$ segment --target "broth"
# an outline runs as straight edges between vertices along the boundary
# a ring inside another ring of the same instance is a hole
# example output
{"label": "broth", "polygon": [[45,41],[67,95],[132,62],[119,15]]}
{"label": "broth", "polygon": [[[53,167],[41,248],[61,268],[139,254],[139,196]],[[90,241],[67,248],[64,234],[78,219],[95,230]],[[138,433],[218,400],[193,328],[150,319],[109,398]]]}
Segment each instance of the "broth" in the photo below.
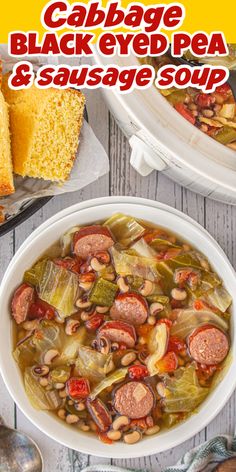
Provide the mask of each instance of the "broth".
{"label": "broth", "polygon": [[164,428],[170,428],[182,421],[198,409],[222,375],[230,360],[230,311],[231,299],[220,278],[211,267],[206,257],[177,235],[164,228],[117,213],[106,221],[70,230],[25,273],[22,283],[13,296],[12,313],[14,320],[14,357],[22,372],[27,395],[35,408],[51,412],[70,425],[85,432],[91,432],[107,443],[120,440],[130,444],[141,439],[143,435],[155,434]]}

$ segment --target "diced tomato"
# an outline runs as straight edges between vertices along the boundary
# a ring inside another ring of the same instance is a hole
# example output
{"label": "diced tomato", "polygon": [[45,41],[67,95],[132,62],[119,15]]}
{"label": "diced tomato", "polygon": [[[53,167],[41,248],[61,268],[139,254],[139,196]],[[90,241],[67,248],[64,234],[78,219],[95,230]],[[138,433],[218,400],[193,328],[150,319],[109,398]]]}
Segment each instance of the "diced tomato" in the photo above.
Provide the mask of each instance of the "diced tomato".
{"label": "diced tomato", "polygon": [[75,273],[79,273],[80,272],[80,268],[82,264],[82,260],[77,257],[74,258],[68,257],[64,258],[58,258],[54,260],[54,263],[57,265],[62,267]]}
{"label": "diced tomato", "polygon": [[196,119],[195,118],[183,103],[177,103],[175,106],[176,111],[181,114],[184,118],[190,122],[190,123],[195,124]]}
{"label": "diced tomato", "polygon": [[232,91],[231,90],[231,89],[228,83],[224,83],[226,84],[223,84],[217,87],[215,91],[218,93],[222,94],[226,94]]}
{"label": "diced tomato", "polygon": [[89,381],[84,378],[72,377],[66,382],[66,386],[68,394],[71,398],[75,400],[84,399],[88,397],[90,393],[90,388]]}
{"label": "diced tomato", "polygon": [[165,325],[169,328],[171,328],[172,324],[172,321],[170,319],[166,318],[162,318],[158,320],[157,324],[161,324],[162,323],[167,324]]}
{"label": "diced tomato", "polygon": [[37,319],[46,319],[51,320],[49,319],[54,319],[56,314],[56,310],[50,305],[46,302],[38,298],[30,307],[29,310],[28,317],[30,320]]}
{"label": "diced tomato", "polygon": [[204,309],[204,304],[202,300],[196,299],[193,303],[193,308],[198,311]]}
{"label": "diced tomato", "polygon": [[87,321],[86,321],[85,325],[88,330],[94,330],[94,331],[98,329],[102,324],[104,320],[104,315],[96,313],[95,314],[91,316],[91,318]]}
{"label": "diced tomato", "polygon": [[129,377],[133,380],[140,380],[148,376],[149,374],[148,370],[146,366],[141,364],[135,364],[137,365],[133,365],[128,368],[128,373]]}
{"label": "diced tomato", "polygon": [[172,372],[176,370],[178,366],[178,359],[175,353],[176,352],[170,351],[160,360],[156,363],[157,368],[160,373],[168,373]]}
{"label": "diced tomato", "polygon": [[169,339],[167,351],[168,352],[173,351],[171,352],[179,353],[184,352],[186,349],[186,345],[184,341],[176,336],[170,336]]}
{"label": "diced tomato", "polygon": [[107,444],[111,445],[112,443],[113,445],[113,441],[109,438],[108,439],[107,433],[99,431],[98,434],[99,439],[104,443]]}
{"label": "diced tomato", "polygon": [[212,95],[208,94],[200,93],[196,96],[195,101],[197,105],[199,105],[200,108],[205,108],[209,107],[215,102],[215,98]]}

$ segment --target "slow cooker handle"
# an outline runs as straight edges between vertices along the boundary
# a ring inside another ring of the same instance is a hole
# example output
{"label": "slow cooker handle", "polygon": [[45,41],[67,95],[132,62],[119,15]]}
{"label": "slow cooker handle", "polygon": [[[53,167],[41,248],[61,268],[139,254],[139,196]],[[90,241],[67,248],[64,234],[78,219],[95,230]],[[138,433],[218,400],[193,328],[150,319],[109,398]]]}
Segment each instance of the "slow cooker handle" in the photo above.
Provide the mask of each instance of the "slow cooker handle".
{"label": "slow cooker handle", "polygon": [[149,146],[140,138],[136,135],[132,135],[129,141],[131,148],[131,155],[130,162],[132,166],[137,172],[143,176],[149,175],[154,169],[159,171],[163,171],[168,166],[165,162],[160,156],[157,151],[155,151]]}

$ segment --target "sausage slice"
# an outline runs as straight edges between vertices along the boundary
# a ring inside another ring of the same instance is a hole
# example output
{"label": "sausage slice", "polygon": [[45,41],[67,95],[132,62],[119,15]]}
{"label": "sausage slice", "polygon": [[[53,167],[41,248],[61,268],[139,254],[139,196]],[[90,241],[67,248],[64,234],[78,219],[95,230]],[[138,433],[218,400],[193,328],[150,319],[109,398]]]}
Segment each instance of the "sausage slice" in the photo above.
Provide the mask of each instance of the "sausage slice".
{"label": "sausage slice", "polygon": [[136,335],[135,328],[131,325],[122,321],[106,321],[101,327],[98,332],[98,336],[104,336],[113,342],[117,342],[119,343],[123,342],[126,346],[130,348],[134,347],[136,340]]}
{"label": "sausage slice", "polygon": [[136,419],[144,417],[149,415],[154,405],[154,398],[153,394],[150,389],[146,384],[142,382],[131,381],[124,384],[120,387],[116,389],[114,396],[113,405],[116,411],[121,415],[127,416],[132,419]]}
{"label": "sausage slice", "polygon": [[130,293],[119,294],[116,298],[114,303],[110,311],[110,315],[112,319],[117,320],[123,320],[135,325],[139,325],[144,324],[146,320],[148,315],[148,308],[147,304],[145,300],[142,296],[135,293],[130,292]]}
{"label": "sausage slice", "polygon": [[75,233],[73,241],[75,255],[80,257],[83,259],[87,259],[87,257],[99,251],[105,251],[112,247],[114,243],[112,236],[108,228],[98,225],[88,226],[79,230],[79,231]]}
{"label": "sausage slice", "polygon": [[189,352],[192,358],[197,362],[201,364],[210,365],[218,364],[222,362],[227,355],[229,350],[229,341],[225,333],[213,325],[208,324],[194,330],[190,336],[188,342],[189,348]]}
{"label": "sausage slice", "polygon": [[12,301],[11,307],[12,311],[12,315],[14,318],[17,324],[19,324],[25,321],[27,317],[29,310],[30,307],[34,300],[35,293],[34,288],[25,283],[20,286],[17,289],[14,294]]}
{"label": "sausage slice", "polygon": [[103,402],[98,398],[92,401],[88,400],[87,403],[87,408],[90,414],[101,432],[106,432],[109,428],[112,423],[112,418],[110,413]]}

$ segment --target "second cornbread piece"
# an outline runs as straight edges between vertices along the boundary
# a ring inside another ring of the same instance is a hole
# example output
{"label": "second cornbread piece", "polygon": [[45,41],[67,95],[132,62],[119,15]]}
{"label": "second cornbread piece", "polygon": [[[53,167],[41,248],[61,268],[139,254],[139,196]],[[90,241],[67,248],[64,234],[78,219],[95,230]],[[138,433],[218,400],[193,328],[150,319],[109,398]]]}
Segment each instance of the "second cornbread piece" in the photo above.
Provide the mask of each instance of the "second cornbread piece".
{"label": "second cornbread piece", "polygon": [[[0,196],[5,196],[14,193],[13,170],[12,165],[11,148],[10,139],[9,124],[8,107],[0,90]],[[0,224],[3,220],[3,215],[0,208]]]}
{"label": "second cornbread piece", "polygon": [[30,89],[18,90],[11,90],[8,86],[8,75],[3,77],[2,91],[9,106],[12,147],[13,165],[15,173],[20,175],[54,181],[65,181],[69,176],[72,169],[79,143],[79,135],[83,119],[83,115],[85,100],[84,95],[80,92],[72,89],[62,90],[50,88],[51,89],[39,89],[33,85]]}

